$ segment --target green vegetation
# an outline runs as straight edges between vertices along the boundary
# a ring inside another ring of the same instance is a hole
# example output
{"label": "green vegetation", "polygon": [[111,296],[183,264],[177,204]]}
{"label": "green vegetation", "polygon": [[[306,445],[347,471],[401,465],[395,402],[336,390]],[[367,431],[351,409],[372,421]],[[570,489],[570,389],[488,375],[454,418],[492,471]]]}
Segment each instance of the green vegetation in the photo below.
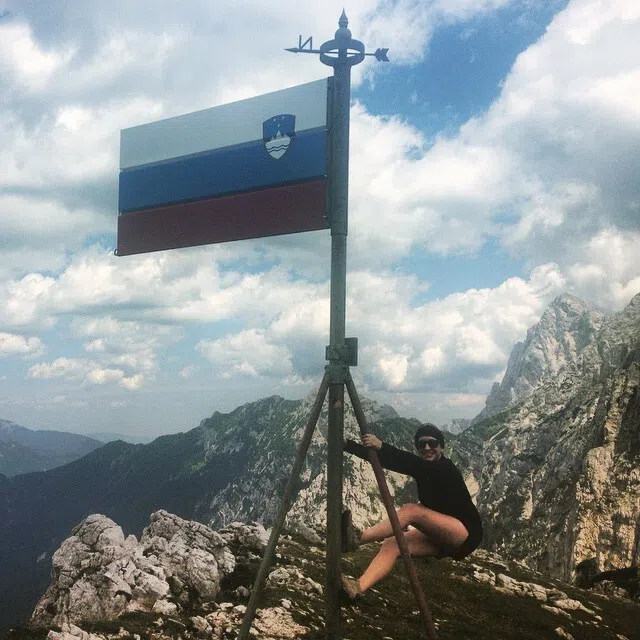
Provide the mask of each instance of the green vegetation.
{"label": "green vegetation", "polygon": [[482,421],[469,428],[462,434],[465,439],[471,436],[478,438],[485,442],[498,435],[504,428],[505,430],[510,417],[516,413],[516,408],[512,408],[504,411]]}

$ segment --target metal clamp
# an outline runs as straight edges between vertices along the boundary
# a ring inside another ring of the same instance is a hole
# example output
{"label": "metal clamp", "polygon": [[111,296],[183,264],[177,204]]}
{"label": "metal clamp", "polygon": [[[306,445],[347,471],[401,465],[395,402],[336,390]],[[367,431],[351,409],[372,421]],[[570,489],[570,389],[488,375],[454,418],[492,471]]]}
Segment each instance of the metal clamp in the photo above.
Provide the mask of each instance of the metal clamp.
{"label": "metal clamp", "polygon": [[357,366],[358,362],[358,340],[355,336],[350,338],[345,338],[343,345],[327,345],[324,358],[332,363],[337,363],[348,366]]}

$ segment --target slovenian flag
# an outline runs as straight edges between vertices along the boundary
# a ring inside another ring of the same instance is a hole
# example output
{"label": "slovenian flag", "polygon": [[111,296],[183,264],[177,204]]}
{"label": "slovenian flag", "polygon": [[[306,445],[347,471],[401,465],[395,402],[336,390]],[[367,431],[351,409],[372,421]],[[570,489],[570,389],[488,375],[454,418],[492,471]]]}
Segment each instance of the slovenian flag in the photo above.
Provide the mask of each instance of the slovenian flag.
{"label": "slovenian flag", "polygon": [[123,130],[121,134],[117,255],[121,256],[160,250],[328,228],[325,212],[328,168],[328,125],[327,121],[330,78],[268,94]]}

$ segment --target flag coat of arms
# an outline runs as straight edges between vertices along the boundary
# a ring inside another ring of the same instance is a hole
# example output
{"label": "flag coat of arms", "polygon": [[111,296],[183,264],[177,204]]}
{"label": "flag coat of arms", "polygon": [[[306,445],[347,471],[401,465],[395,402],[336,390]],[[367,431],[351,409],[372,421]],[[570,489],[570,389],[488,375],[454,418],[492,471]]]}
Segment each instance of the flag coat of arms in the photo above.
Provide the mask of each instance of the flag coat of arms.
{"label": "flag coat of arms", "polygon": [[292,233],[327,228],[325,211],[327,186],[328,128],[327,117],[331,78],[124,130],[121,134],[117,255],[125,255],[234,240]]}
{"label": "flag coat of arms", "polygon": [[281,114],[271,118],[263,123],[263,138],[266,150],[273,159],[280,159],[287,151],[295,134],[295,115],[291,114]]}

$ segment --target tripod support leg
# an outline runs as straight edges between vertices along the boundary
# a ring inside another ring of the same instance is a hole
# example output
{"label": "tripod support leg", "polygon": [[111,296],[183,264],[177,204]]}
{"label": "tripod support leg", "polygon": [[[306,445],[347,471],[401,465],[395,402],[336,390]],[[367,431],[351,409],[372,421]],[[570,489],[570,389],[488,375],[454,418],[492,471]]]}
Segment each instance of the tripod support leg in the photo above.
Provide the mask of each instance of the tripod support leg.
{"label": "tripod support leg", "polygon": [[[411,557],[403,531],[399,521],[377,452],[371,448],[367,448],[368,456],[376,477],[382,500],[388,515],[400,553],[406,568],[413,591],[423,620],[427,635],[430,640],[436,640],[436,630],[423,592],[421,587],[415,566]],[[361,434],[369,433],[365,416],[352,378],[349,372],[346,379],[346,386],[359,427]]]}
{"label": "tripod support leg", "polygon": [[298,445],[294,462],[290,476],[281,499],[279,510],[274,522],[268,543],[266,548],[253,586],[250,598],[238,636],[238,640],[247,640],[257,607],[258,600],[267,577],[268,572],[272,565],[274,554],[286,516],[290,506],[290,502],[312,439],[313,434],[326,396],[329,385],[329,375],[325,373],[320,386],[301,440]]}
{"label": "tripod support leg", "polygon": [[339,640],[341,636],[341,605],[340,601],[341,579],[341,533],[340,529],[342,504],[344,427],[344,384],[331,382],[328,393],[329,403],[327,445],[327,525],[325,603],[325,640]]}

